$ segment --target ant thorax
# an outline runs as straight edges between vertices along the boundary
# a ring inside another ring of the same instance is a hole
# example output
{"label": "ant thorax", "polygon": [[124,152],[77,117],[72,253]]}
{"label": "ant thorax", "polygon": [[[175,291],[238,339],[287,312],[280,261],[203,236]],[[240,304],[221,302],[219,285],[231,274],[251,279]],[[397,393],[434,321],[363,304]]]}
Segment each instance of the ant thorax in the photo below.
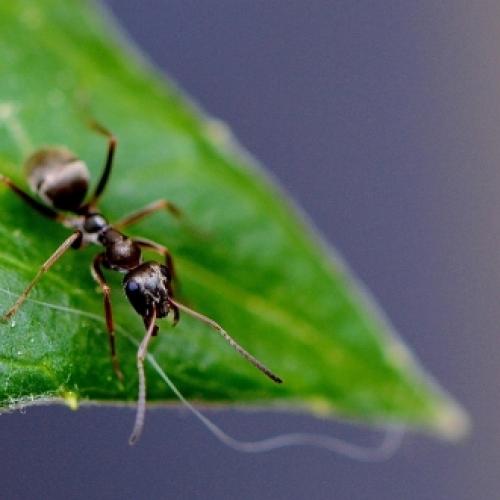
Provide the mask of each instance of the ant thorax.
{"label": "ant thorax", "polygon": [[108,268],[116,271],[125,273],[140,265],[142,260],[141,255],[141,248],[135,241],[111,226],[101,214],[96,212],[86,214],[65,220],[67,226],[81,233],[81,238],[78,243],[79,248],[90,243],[103,246],[105,250],[102,263]]}
{"label": "ant thorax", "polygon": [[110,269],[120,272],[127,272],[135,268],[141,264],[141,248],[139,244],[119,231],[109,225],[98,232],[97,238],[99,243],[105,247],[104,258],[103,263]]}

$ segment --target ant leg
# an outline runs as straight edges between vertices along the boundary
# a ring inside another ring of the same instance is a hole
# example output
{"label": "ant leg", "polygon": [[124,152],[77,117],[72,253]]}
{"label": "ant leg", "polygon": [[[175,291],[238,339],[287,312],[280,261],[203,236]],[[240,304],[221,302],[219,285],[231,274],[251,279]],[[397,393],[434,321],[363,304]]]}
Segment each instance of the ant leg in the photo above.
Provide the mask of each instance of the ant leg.
{"label": "ant leg", "polygon": [[114,325],[112,314],[112,309],[110,296],[111,290],[106,280],[102,271],[101,266],[104,260],[104,254],[98,254],[93,260],[91,268],[91,273],[93,278],[99,285],[103,293],[105,315],[109,341],[113,367],[115,373],[119,380],[123,381],[124,377],[120,367],[118,358],[116,352],[116,347]]}
{"label": "ant leg", "polygon": [[6,321],[14,316],[19,308],[24,302],[33,288],[41,278],[57,261],[74,243],[81,239],[82,234],[79,230],[68,237],[43,264],[38,271],[33,279],[18,298],[12,307],[3,315],[2,319]]}
{"label": "ant leg", "polygon": [[[153,251],[161,255],[165,258],[165,263],[170,272],[173,281],[178,281],[177,278],[174,265],[173,258],[168,248],[153,241],[147,239],[141,238],[133,238],[133,241],[142,247]],[[168,291],[172,294],[172,289]]]}
{"label": "ant leg", "polygon": [[149,343],[155,331],[156,312],[154,309],[150,318],[145,319],[145,324],[148,323],[146,333],[137,351],[137,364],[139,384],[138,399],[136,416],[133,430],[129,440],[129,444],[132,445],[136,443],[142,432],[144,424],[146,405],[146,381],[144,369],[144,361],[146,357]]}
{"label": "ant leg", "polygon": [[183,213],[179,208],[168,200],[162,199],[163,200],[158,200],[132,213],[115,223],[113,227],[118,230],[122,230],[126,227],[136,223],[148,216],[161,210],[165,210],[177,219],[183,219]]}
{"label": "ant leg", "polygon": [[96,121],[90,120],[89,125],[94,131],[108,138],[108,143],[107,156],[102,174],[93,195],[87,205],[90,206],[95,206],[103,192],[109,179],[112,168],[115,150],[116,150],[117,141],[114,135],[107,129]]}
{"label": "ant leg", "polygon": [[16,185],[11,179],[7,177],[0,173],[0,183],[2,183],[11,190],[32,208],[42,215],[50,219],[58,221],[63,221],[64,217],[54,210],[46,206],[35,199],[28,194]]}

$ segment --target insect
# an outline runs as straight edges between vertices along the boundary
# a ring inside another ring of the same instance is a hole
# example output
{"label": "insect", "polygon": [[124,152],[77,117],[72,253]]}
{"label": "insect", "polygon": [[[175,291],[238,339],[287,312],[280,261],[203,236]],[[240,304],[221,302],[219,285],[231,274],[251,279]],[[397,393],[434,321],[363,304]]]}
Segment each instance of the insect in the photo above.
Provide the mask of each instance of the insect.
{"label": "insect", "polygon": [[[134,427],[130,439],[131,444],[137,441],[143,429],[146,403],[146,382],[144,370],[144,362],[151,339],[158,334],[157,320],[172,315],[174,327],[182,311],[205,323],[217,332],[243,357],[276,383],[282,383],[281,379],[243,348],[215,321],[177,301],[174,297],[174,287],[176,276],[173,258],[167,247],[147,239],[125,236],[121,230],[160,210],[165,210],[177,218],[182,217],[181,211],[168,200],[159,200],[126,216],[114,224],[110,224],[98,209],[99,201],[108,183],[112,169],[117,142],[113,134],[97,122],[91,122],[90,127],[107,138],[107,154],[103,170],[93,194],[86,200],[90,177],[87,164],[63,146],[36,150],[25,162],[28,183],[32,191],[38,195],[42,202],[28,194],[9,178],[0,173],[0,181],[38,213],[65,226],[72,232],[42,265],[32,280],[2,317],[4,321],[11,320],[43,275],[70,249],[79,249],[89,244],[99,245],[105,249],[94,257],[91,266],[91,274],[103,292],[104,310],[113,370],[119,380],[123,379],[116,350],[115,333],[110,294],[111,290],[106,280],[103,269],[124,273],[123,286],[126,296],[137,313],[142,317],[146,332],[137,352],[137,365],[139,382],[137,407]],[[164,263],[142,260],[142,249],[154,252],[163,257]]]}

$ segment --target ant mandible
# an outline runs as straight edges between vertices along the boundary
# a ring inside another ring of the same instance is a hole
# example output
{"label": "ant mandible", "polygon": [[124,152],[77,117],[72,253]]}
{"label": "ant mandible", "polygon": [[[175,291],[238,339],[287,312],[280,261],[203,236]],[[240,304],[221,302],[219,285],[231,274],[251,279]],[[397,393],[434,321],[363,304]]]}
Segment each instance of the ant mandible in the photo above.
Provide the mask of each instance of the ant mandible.
{"label": "ant mandible", "polygon": [[[137,313],[142,317],[146,332],[137,352],[137,364],[139,384],[137,409],[134,427],[130,439],[131,444],[137,441],[143,429],[146,403],[146,382],[144,370],[144,362],[150,340],[159,330],[155,320],[166,317],[172,310],[174,327],[178,321],[180,310],[207,324],[215,330],[242,356],[275,382],[282,383],[281,379],[245,350],[215,321],[174,300],[173,284],[175,277],[173,258],[167,247],[143,238],[130,238],[124,235],[121,230],[160,210],[165,210],[177,218],[181,218],[181,211],[168,200],[158,200],[110,225],[97,207],[99,200],[110,178],[117,141],[113,134],[97,122],[91,122],[90,127],[107,138],[108,142],[106,161],[100,179],[89,201],[85,202],[90,176],[86,164],[65,147],[40,148],[28,158],[25,165],[29,186],[45,203],[40,202],[28,194],[7,177],[0,173],[0,181],[40,214],[74,231],[42,265],[34,277],[12,306],[3,316],[3,321],[11,320],[40,279],[70,248],[79,249],[91,243],[103,246],[105,250],[94,257],[91,267],[91,274],[103,292],[104,308],[113,368],[118,379],[124,380],[116,352],[115,335],[110,295],[111,291],[103,272],[103,268],[124,273],[123,285],[126,296]],[[156,252],[165,259],[164,265],[154,261],[142,261],[142,249]]]}

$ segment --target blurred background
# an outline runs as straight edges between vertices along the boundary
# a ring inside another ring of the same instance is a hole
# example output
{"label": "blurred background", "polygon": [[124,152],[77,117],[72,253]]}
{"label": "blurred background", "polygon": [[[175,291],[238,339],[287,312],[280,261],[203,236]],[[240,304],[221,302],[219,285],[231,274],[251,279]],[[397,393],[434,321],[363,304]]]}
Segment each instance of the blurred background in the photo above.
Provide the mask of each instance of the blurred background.
{"label": "blurred background", "polygon": [[[75,413],[65,408],[36,408],[0,418],[0,441],[2,445],[2,498],[42,498],[337,499],[494,499],[500,490],[500,365],[498,288],[500,284],[500,3],[483,1],[399,2],[216,0],[106,0],[107,4],[142,50],[209,113],[227,122],[244,146],[272,172],[367,285],[426,368],[470,411],[473,421],[473,434],[461,444],[453,445],[417,435],[408,435],[396,456],[386,463],[364,464],[312,448],[292,448],[259,455],[241,455],[222,446],[184,410],[151,410],[142,442],[132,450],[126,443],[134,415],[133,410],[87,408]],[[213,419],[231,434],[248,440],[283,432],[316,431],[375,445],[378,437],[370,432],[297,416],[277,414],[246,414],[232,411],[212,414]]]}

